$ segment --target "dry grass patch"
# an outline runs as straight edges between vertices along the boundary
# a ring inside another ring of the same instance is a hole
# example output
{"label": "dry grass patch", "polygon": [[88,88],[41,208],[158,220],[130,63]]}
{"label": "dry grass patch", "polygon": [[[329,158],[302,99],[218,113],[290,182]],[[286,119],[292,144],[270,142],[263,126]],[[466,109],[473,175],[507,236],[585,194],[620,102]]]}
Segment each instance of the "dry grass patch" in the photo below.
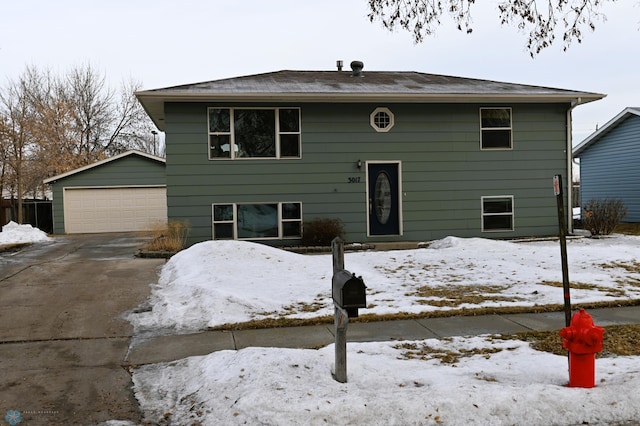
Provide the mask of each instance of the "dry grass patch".
{"label": "dry grass patch", "polygon": [[[470,357],[477,355],[482,355],[488,359],[492,354],[501,352],[504,348],[479,348],[452,350],[439,348],[435,348],[425,343],[406,342],[393,346],[394,349],[402,350],[401,355],[397,359],[417,359],[427,361],[433,359],[438,359],[441,363],[448,364],[456,364],[461,358]],[[452,341],[448,338],[440,340],[447,341]],[[516,348],[508,348],[509,351]]]}
{"label": "dry grass patch", "polygon": [[[414,342],[405,342],[394,345],[395,349],[402,350],[399,359],[417,359],[426,361],[436,359],[445,364],[456,364],[461,358],[481,355],[488,359],[492,354],[507,350],[514,350],[516,347],[498,348],[479,348],[454,350],[448,349],[436,348],[426,343]],[[632,325],[618,325],[605,327],[603,350],[596,357],[627,356],[640,356],[640,325],[630,324]],[[568,353],[562,346],[562,340],[559,334],[559,330],[539,332],[535,331],[519,333],[512,335],[492,335],[486,339],[503,341],[512,340],[521,340],[529,343],[533,349],[562,356]],[[452,341],[449,337],[441,341]]]}
{"label": "dry grass patch", "polygon": [[177,252],[183,249],[185,244],[189,229],[189,225],[188,222],[172,221],[166,224],[162,223],[155,224],[150,232],[152,240],[144,246],[144,250],[150,251],[167,252]]}
{"label": "dry grass patch", "polygon": [[[349,323],[359,322],[363,323],[374,322],[409,320],[463,316],[498,315],[528,313],[562,312],[565,307],[561,303],[552,305],[521,306],[501,307],[485,307],[466,309],[466,308],[437,311],[430,311],[418,313],[401,312],[389,314],[367,314],[365,310],[359,310],[359,318],[350,318]],[[333,314],[314,318],[304,319],[287,318],[283,316],[258,319],[240,323],[229,323],[209,328],[209,330],[235,330],[269,328],[303,326],[326,324],[332,324],[334,320]],[[623,300],[587,303],[572,306],[573,312],[580,307],[590,310],[600,308],[613,307],[636,306],[640,305],[640,300]],[[271,313],[264,313],[261,315],[280,315],[276,312]]]}
{"label": "dry grass patch", "polygon": [[[604,269],[621,269],[630,274],[640,274],[640,262],[634,260],[629,262],[615,262],[599,264],[598,266]],[[640,278],[632,277],[628,277],[625,279],[620,279],[615,282],[621,286],[640,287]]]}
{"label": "dry grass patch", "polygon": [[[606,326],[604,335],[603,350],[598,356],[640,356],[640,325],[636,324],[618,325]],[[567,351],[562,348],[562,340],[557,329],[556,331],[533,332],[518,333],[512,336],[503,336],[504,339],[519,339],[530,343],[532,348],[541,351],[553,353],[559,355],[566,355]]]}
{"label": "dry grass patch", "polygon": [[322,316],[320,317],[307,319],[285,318],[287,317],[269,318],[257,319],[241,323],[228,323],[213,327],[209,327],[208,330],[241,330],[258,329],[271,328],[294,327],[320,325],[333,323],[335,317],[331,316]]}
{"label": "dry grass patch", "polygon": [[321,301],[316,300],[312,303],[305,303],[303,302],[290,305],[284,307],[285,312],[294,313],[300,312],[311,313],[316,312],[326,307],[326,303]]}
{"label": "dry grass patch", "polygon": [[614,232],[617,233],[629,235],[640,235],[640,223],[620,223],[615,227]]}
{"label": "dry grass patch", "polygon": [[441,307],[455,307],[464,304],[473,304],[477,305],[486,302],[512,302],[521,301],[521,298],[513,296],[505,296],[501,293],[509,287],[503,286],[496,286],[451,285],[434,287],[430,286],[424,286],[420,287],[411,293],[407,293],[406,296],[416,296],[420,298],[416,302],[420,304]]}
{"label": "dry grass patch", "polygon": [[604,269],[613,269],[617,268],[622,269],[629,273],[640,273],[640,262],[636,261],[629,262],[615,262],[599,264],[598,266]]}
{"label": "dry grass patch", "polygon": [[636,287],[640,288],[640,279],[639,279],[631,278],[633,279],[621,280],[617,280],[616,283],[622,286],[625,286]]}
{"label": "dry grass patch", "polygon": [[[593,284],[577,282],[570,282],[570,289],[593,290],[601,292],[610,297],[622,297],[626,295],[625,289],[607,287],[603,287]],[[539,284],[555,287],[563,288],[563,283],[556,281],[543,281]]]}
{"label": "dry grass patch", "polygon": [[[594,290],[602,290],[599,286],[593,284],[576,282],[570,282],[571,289]],[[544,285],[555,287],[563,287],[563,283],[558,281],[549,281],[545,280],[539,284]]]}

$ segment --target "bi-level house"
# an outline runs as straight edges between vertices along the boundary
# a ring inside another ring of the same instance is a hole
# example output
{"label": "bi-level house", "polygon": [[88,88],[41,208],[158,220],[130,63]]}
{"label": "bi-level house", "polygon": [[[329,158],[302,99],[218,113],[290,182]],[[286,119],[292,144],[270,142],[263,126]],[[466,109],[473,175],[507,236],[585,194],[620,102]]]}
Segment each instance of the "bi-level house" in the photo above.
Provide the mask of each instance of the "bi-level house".
{"label": "bi-level house", "polygon": [[[571,176],[571,111],[578,105],[603,98],[602,94],[412,72],[383,72],[363,70],[363,63],[354,60],[351,70],[343,70],[339,60],[337,71],[282,71],[138,92],[136,95],[158,128],[166,133],[166,173],[168,220],[187,220],[191,228],[189,243],[213,239],[259,240],[272,245],[296,245],[301,237],[305,222],[321,218],[337,218],[344,224],[348,242],[424,241],[448,236],[505,238],[557,234],[557,214],[552,182],[554,175]],[[564,192],[570,197],[570,185]]]}

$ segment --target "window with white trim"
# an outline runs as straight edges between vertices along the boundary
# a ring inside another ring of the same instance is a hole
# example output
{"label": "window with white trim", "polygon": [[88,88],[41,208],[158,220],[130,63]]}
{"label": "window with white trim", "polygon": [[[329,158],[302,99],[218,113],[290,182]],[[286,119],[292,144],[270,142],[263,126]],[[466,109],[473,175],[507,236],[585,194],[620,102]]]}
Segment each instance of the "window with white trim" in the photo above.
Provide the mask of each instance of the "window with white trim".
{"label": "window with white trim", "polygon": [[497,150],[512,149],[512,113],[511,108],[480,108],[481,150]]}
{"label": "window with white trim", "polygon": [[301,158],[300,108],[222,108],[210,107],[208,111],[209,159],[215,160],[219,159],[274,158]]}
{"label": "window with white trim", "polygon": [[380,107],[374,110],[370,115],[370,125],[378,132],[388,132],[394,125],[394,115],[388,108]]}
{"label": "window with white trim", "polygon": [[213,240],[228,239],[249,239],[253,240],[262,239],[281,239],[302,238],[302,206],[300,202],[276,202],[272,203],[239,203],[213,204],[212,208],[213,230]]}
{"label": "window with white trim", "polygon": [[514,231],[514,196],[481,196],[482,219],[482,232]]}

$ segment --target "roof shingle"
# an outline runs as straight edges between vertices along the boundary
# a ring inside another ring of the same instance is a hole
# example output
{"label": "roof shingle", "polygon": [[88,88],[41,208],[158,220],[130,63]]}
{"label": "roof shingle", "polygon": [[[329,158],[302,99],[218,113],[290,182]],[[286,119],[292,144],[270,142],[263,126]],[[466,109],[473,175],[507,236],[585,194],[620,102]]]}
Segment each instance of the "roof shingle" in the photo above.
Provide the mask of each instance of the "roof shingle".
{"label": "roof shingle", "polygon": [[247,101],[326,102],[498,102],[508,100],[514,102],[578,102],[583,103],[601,99],[604,95],[593,93],[528,85],[414,72],[400,72],[366,71],[360,76],[352,76],[351,71],[295,71],[286,70],[280,71],[211,81],[138,92],[136,95],[158,127],[162,130],[164,117],[164,103],[174,101],[215,102]]}

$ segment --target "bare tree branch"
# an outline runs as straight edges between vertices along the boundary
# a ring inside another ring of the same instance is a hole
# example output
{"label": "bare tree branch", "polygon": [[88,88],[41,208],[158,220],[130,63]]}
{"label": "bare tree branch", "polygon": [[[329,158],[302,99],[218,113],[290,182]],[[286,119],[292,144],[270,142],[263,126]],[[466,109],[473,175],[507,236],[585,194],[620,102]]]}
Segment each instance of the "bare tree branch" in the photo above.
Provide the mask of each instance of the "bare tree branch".
{"label": "bare tree branch", "polygon": [[155,136],[152,132],[155,128],[135,97],[134,92],[140,88],[141,84],[132,80],[121,84],[119,93],[106,86],[104,76],[95,71],[91,66],[87,65],[72,70],[62,77],[53,75],[48,69],[43,71],[28,66],[17,81],[10,81],[6,88],[0,87],[0,192],[7,191],[20,199],[26,194],[42,193],[42,180],[131,149],[136,149],[156,153],[154,142]]}
{"label": "bare tree branch", "polygon": [[22,223],[23,217],[23,207],[22,198],[25,192],[24,186],[26,170],[26,161],[33,149],[34,140],[32,131],[35,115],[28,94],[30,90],[38,85],[37,76],[27,72],[18,81],[12,82],[7,90],[0,93],[0,113],[2,124],[2,133],[0,137],[2,141],[5,163],[2,168],[3,173],[11,172],[3,177],[3,182],[6,177],[11,178],[10,186],[18,201],[18,223]]}
{"label": "bare tree branch", "polygon": [[[595,31],[597,21],[605,21],[606,17],[601,11],[603,4],[617,0],[505,0],[498,3],[499,20],[502,25],[513,25],[526,34],[527,40],[525,45],[532,57],[554,44],[556,33],[562,31],[563,50],[567,50],[574,41],[582,42],[584,30]],[[473,32],[471,8],[475,6],[475,0],[369,0],[369,10],[368,17],[370,21],[380,21],[385,29],[392,31],[398,27],[411,33],[415,43],[422,43],[425,37],[433,35],[441,23],[442,16],[448,15],[452,18],[458,30],[468,33]]]}

